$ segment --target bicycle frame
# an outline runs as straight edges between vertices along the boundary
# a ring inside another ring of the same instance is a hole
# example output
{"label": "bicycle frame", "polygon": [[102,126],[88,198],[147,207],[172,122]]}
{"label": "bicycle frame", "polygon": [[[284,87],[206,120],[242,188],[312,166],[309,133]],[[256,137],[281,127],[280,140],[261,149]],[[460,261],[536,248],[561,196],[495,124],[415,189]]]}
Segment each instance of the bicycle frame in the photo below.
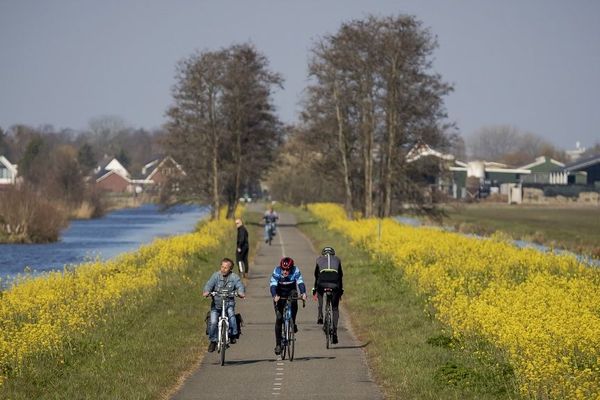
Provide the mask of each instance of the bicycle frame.
{"label": "bicycle frame", "polygon": [[280,298],[286,300],[283,311],[282,338],[282,350],[281,355],[282,359],[285,359],[286,351],[287,351],[290,361],[293,361],[295,348],[295,335],[293,327],[292,308],[292,301],[300,299],[303,303],[303,307],[305,307],[305,301],[302,297],[294,296]]}
{"label": "bicycle frame", "polygon": [[[217,350],[221,355],[221,365],[224,365],[225,357],[225,352],[229,345],[230,344],[229,331],[230,326],[226,308],[226,301],[228,298],[232,298],[238,293],[232,293],[228,291],[224,291],[218,292],[215,291],[210,293],[213,298],[219,294],[221,298],[221,314],[218,319],[217,329],[218,333]],[[223,332],[223,327],[226,329]]]}
{"label": "bicycle frame", "polygon": [[269,245],[271,244],[274,234],[275,226],[275,222],[266,222],[265,227],[265,228],[267,232],[267,238]]}

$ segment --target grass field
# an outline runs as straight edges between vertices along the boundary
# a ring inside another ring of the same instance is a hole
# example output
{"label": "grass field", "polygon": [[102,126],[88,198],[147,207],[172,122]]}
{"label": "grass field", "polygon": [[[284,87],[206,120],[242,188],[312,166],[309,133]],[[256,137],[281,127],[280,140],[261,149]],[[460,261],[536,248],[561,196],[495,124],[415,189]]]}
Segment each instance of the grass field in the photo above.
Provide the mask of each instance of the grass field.
{"label": "grass field", "polygon": [[467,233],[475,233],[487,235],[499,230],[504,232],[515,238],[564,249],[600,258],[600,208],[596,207],[575,208],[575,207],[563,208],[539,206],[535,207],[491,204],[483,205],[466,205],[458,207],[447,208],[448,218],[444,219],[443,224],[453,226],[459,231]]}
{"label": "grass field", "polygon": [[326,245],[333,246],[342,260],[344,271],[344,284],[345,292],[342,302],[351,315],[353,328],[366,349],[369,362],[378,383],[382,386],[386,399],[517,399],[512,369],[500,360],[485,360],[479,359],[460,349],[471,344],[454,342],[447,331],[435,318],[424,297],[418,295],[412,287],[403,279],[402,272],[384,260],[372,260],[365,252],[350,244],[347,239],[326,230],[313,220],[310,213],[296,209],[299,225],[303,232],[312,239],[317,249]]}

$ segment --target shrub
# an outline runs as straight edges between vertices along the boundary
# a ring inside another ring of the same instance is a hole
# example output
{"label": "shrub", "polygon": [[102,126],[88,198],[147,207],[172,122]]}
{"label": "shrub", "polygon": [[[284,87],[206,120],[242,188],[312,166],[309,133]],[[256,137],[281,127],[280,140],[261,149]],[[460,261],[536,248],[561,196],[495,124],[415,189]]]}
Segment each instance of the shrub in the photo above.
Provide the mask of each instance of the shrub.
{"label": "shrub", "polygon": [[18,185],[10,188],[0,194],[0,230],[11,242],[32,243],[40,243],[57,241],[61,230],[68,226],[68,221],[65,212],[52,204],[27,185]]}

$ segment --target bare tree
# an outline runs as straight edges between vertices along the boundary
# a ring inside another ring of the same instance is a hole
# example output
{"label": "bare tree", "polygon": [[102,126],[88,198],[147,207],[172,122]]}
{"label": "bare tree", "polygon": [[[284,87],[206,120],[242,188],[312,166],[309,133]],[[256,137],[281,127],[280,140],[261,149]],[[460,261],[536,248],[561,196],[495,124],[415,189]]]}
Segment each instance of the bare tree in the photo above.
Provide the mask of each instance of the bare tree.
{"label": "bare tree", "polygon": [[365,217],[372,216],[376,208],[381,215],[390,215],[394,199],[402,202],[403,192],[394,187],[406,173],[403,159],[408,147],[420,140],[425,140],[432,145],[448,145],[450,141],[444,135],[451,125],[442,123],[446,116],[442,98],[452,90],[451,86],[444,83],[439,75],[431,72],[431,56],[438,43],[415,17],[402,16],[385,18],[371,17],[344,23],[336,34],[327,36],[315,45],[309,69],[313,82],[308,89],[303,122],[311,127],[309,131],[321,125],[323,142],[337,143],[338,160],[346,188],[346,210],[350,211],[355,198]]}
{"label": "bare tree", "polygon": [[275,115],[270,96],[273,86],[280,86],[282,81],[279,75],[269,71],[267,59],[252,46],[244,44],[212,52],[202,52],[180,62],[178,69],[177,83],[173,91],[174,104],[167,113],[168,117],[166,144],[171,153],[181,162],[187,172],[186,183],[176,195],[179,201],[189,198],[211,202],[213,217],[217,218],[223,198],[228,204],[228,217],[232,215],[241,193],[242,182],[258,181],[270,163],[281,134],[281,124]]}
{"label": "bare tree", "polygon": [[529,163],[538,157],[543,155],[548,156],[561,160],[565,158],[564,154],[547,141],[534,133],[524,132],[513,126],[505,125],[485,126],[466,139],[469,150],[470,159],[481,159],[491,161],[495,161],[517,166]]}

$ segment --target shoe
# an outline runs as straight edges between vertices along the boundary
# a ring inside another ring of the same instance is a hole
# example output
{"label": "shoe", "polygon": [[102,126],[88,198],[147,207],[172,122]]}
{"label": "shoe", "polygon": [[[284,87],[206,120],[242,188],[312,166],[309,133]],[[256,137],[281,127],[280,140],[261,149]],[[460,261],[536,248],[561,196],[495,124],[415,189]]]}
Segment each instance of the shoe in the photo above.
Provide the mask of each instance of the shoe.
{"label": "shoe", "polygon": [[334,333],[332,336],[332,344],[336,344],[338,343],[338,339],[337,334]]}
{"label": "shoe", "polygon": [[265,239],[265,243],[268,243],[268,239]]}
{"label": "shoe", "polygon": [[296,324],[294,324],[293,330],[294,328],[294,333],[297,333],[298,332],[298,328]]}
{"label": "shoe", "polygon": [[233,344],[235,344],[237,341],[236,337],[231,337],[230,339],[230,343]]}
{"label": "shoe", "polygon": [[317,324],[323,324],[323,319],[322,317],[318,317]]}
{"label": "shoe", "polygon": [[277,345],[274,350],[274,351],[276,355],[280,355],[281,353],[281,346],[279,345]]}
{"label": "shoe", "polygon": [[208,352],[214,352],[216,349],[217,343],[215,342],[210,342],[210,343],[208,347]]}

